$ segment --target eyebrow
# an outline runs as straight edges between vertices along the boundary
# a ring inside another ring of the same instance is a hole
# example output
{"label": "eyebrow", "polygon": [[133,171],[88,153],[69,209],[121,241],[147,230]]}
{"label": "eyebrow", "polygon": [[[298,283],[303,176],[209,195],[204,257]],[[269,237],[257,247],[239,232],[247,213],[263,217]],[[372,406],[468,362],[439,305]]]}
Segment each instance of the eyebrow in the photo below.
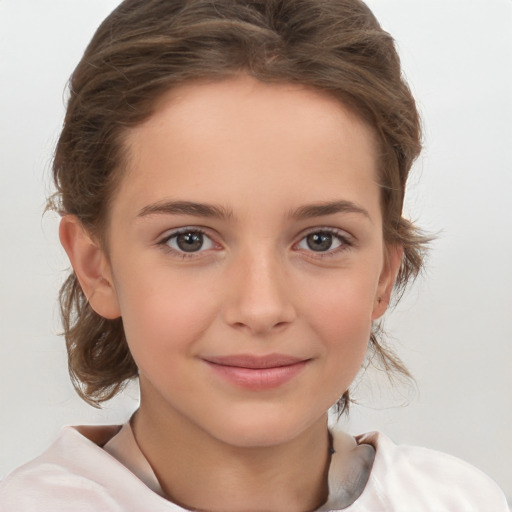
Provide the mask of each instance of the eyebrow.
{"label": "eyebrow", "polygon": [[[151,215],[188,215],[200,217],[227,219],[233,219],[233,211],[222,206],[205,203],[199,203],[191,201],[161,201],[146,206],[141,209],[136,217],[145,217]],[[367,210],[350,201],[344,200],[333,201],[311,204],[302,206],[290,212],[289,216],[298,220],[340,213],[355,213],[367,217],[371,222],[371,218]]]}
{"label": "eyebrow", "polygon": [[302,206],[291,212],[290,216],[299,220],[316,217],[340,213],[354,213],[362,215],[366,217],[371,221],[371,218],[367,210],[353,202],[345,200],[339,200],[337,201],[333,201],[307,205]]}
{"label": "eyebrow", "polygon": [[211,204],[188,201],[162,201],[145,206],[141,209],[137,215],[137,217],[143,217],[156,214],[177,215],[188,215],[200,217],[204,217],[226,219],[234,217],[232,211],[220,206]]}

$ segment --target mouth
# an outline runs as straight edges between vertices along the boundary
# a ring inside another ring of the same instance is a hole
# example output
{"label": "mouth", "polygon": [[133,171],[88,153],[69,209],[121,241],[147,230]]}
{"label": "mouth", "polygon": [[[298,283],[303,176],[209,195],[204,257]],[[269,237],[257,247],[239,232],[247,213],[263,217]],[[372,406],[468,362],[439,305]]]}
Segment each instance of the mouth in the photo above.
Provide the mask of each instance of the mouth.
{"label": "mouth", "polygon": [[218,376],[239,387],[252,390],[267,390],[280,387],[302,372],[311,359],[299,358],[287,355],[279,354],[272,354],[264,356],[256,356],[245,354],[240,355],[235,355],[215,357],[208,357],[203,360]]}

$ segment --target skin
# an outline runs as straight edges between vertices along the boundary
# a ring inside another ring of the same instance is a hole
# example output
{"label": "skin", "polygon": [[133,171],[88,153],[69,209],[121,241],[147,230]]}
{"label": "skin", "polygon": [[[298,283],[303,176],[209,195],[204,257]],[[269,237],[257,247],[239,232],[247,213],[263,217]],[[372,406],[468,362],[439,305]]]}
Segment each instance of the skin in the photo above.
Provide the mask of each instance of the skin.
{"label": "skin", "polygon": [[[327,412],[349,386],[364,360],[372,323],[385,312],[401,256],[400,247],[384,247],[375,144],[372,130],[336,100],[321,92],[290,84],[264,84],[244,75],[218,82],[187,84],[173,90],[160,99],[153,117],[126,133],[127,168],[112,202],[107,236],[108,252],[84,230],[76,218],[66,215],[61,222],[61,239],[92,307],[107,319],[122,316],[129,347],[140,371],[141,403],[134,422],[135,437],[170,499],[189,508],[217,511],[303,511],[315,509],[327,499],[326,476],[328,464]],[[305,362],[287,382],[267,389],[249,389],[222,377],[208,361],[216,357],[242,354],[256,356],[283,354]],[[180,228],[204,232],[201,250],[183,253],[174,232]],[[327,248],[308,245],[312,234],[327,236]],[[215,206],[214,210],[189,206],[190,202]]]}

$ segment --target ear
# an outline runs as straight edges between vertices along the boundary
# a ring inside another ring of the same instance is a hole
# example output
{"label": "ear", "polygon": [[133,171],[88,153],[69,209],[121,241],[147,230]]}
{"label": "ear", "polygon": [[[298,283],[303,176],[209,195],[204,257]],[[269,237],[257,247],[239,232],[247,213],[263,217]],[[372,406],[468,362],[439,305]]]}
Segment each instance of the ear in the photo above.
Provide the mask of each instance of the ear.
{"label": "ear", "polygon": [[374,308],[372,312],[372,320],[376,320],[384,314],[388,307],[394,285],[402,261],[403,251],[403,247],[400,245],[389,245],[385,251],[385,261],[383,269],[380,276],[375,299]]}
{"label": "ear", "polygon": [[105,318],[114,319],[120,317],[120,310],[108,259],[100,245],[90,235],[76,216],[72,215],[65,215],[61,220],[59,234],[61,243],[66,252],[84,293],[94,311]]}

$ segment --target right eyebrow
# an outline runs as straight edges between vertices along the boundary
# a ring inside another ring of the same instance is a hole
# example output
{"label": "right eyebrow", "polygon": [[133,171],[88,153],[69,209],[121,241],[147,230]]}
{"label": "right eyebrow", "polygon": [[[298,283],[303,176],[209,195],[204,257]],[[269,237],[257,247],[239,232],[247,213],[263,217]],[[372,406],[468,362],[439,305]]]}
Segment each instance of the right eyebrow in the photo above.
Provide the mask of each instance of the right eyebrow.
{"label": "right eyebrow", "polygon": [[189,215],[199,217],[203,217],[227,219],[233,218],[233,212],[221,206],[205,203],[201,203],[189,201],[161,201],[147,205],[137,213],[137,218],[144,217],[151,215]]}

